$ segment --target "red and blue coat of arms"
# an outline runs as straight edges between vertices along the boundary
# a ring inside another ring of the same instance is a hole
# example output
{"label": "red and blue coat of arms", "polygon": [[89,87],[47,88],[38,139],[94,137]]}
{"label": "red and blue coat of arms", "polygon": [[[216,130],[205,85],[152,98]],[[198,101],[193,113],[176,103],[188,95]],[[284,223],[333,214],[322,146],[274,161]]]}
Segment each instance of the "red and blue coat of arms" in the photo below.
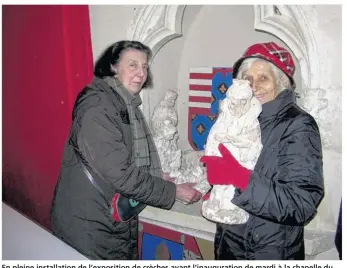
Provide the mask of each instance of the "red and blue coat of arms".
{"label": "red and blue coat of arms", "polygon": [[232,85],[232,68],[224,68],[204,67],[202,68],[191,68],[189,76],[189,94],[188,127],[188,136],[189,142],[193,149],[198,151],[203,150],[210,130],[216,120],[219,109],[219,103],[225,98],[227,89]]}

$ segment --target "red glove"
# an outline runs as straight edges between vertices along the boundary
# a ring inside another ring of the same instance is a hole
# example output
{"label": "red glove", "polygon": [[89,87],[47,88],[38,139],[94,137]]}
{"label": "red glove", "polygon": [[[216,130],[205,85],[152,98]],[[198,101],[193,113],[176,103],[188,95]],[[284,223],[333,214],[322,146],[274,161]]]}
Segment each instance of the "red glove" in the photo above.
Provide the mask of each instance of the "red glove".
{"label": "red glove", "polygon": [[211,191],[209,191],[209,192],[205,194],[202,198],[203,201],[205,201],[209,199],[210,197]]}
{"label": "red glove", "polygon": [[239,188],[243,191],[247,187],[251,171],[243,167],[233,156],[229,151],[223,144],[219,144],[218,148],[222,156],[223,157],[213,156],[204,156],[199,160],[205,164],[207,171],[207,179],[210,184],[213,185],[217,184],[222,185],[232,185]]}

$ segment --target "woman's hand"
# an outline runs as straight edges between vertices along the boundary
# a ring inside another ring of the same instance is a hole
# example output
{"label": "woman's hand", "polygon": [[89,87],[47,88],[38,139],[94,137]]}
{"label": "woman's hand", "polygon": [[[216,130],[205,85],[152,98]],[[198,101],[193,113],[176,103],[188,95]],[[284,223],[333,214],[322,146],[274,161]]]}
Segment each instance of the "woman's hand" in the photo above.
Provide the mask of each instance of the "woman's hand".
{"label": "woman's hand", "polygon": [[194,183],[183,183],[181,184],[177,184],[176,187],[176,199],[177,199],[185,203],[190,204],[194,203],[200,200],[202,196],[202,195],[200,192],[193,188],[196,184]]}
{"label": "woman's hand", "polygon": [[232,185],[238,188],[240,188],[242,191],[247,187],[251,172],[247,169],[240,165],[239,163],[230,152],[223,144],[219,144],[218,148],[221,154],[221,157],[217,156],[203,156],[199,161],[205,164],[207,172],[207,178],[208,182],[212,185]]}

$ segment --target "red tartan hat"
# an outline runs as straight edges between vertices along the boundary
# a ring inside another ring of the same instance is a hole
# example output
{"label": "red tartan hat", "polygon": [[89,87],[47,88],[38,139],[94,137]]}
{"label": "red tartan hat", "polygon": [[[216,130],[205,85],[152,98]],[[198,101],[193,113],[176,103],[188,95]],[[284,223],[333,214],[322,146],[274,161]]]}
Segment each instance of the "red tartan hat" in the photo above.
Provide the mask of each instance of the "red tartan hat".
{"label": "red tartan hat", "polygon": [[238,70],[243,60],[247,58],[253,58],[251,57],[260,58],[266,60],[272,63],[281,70],[287,75],[294,89],[295,89],[295,83],[293,77],[295,70],[295,65],[292,57],[288,50],[279,46],[273,42],[267,43],[258,43],[253,45],[248,48],[240,59],[234,64],[233,71],[233,78],[235,78],[238,72]]}

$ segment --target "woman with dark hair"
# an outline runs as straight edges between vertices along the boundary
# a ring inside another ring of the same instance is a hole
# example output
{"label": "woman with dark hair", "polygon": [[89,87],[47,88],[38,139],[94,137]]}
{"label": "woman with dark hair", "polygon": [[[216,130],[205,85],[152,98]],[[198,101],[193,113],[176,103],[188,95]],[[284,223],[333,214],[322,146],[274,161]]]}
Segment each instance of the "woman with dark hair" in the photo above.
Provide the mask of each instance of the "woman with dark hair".
{"label": "woman with dark hair", "polygon": [[130,211],[136,210],[136,206],[142,208],[146,205],[167,209],[172,207],[176,199],[189,203],[197,202],[202,195],[193,188],[194,184],[187,183],[177,185],[163,178],[159,158],[147,124],[139,107],[141,103],[139,92],[152,83],[149,71],[149,61],[151,57],[151,49],[137,41],[120,41],[107,48],[96,62],[94,70],[94,79],[78,96],[73,109],[73,120],[69,137],[64,150],[62,165],[52,204],[51,219],[53,233],[90,259],[131,260],[138,259],[137,237],[138,233],[138,215],[126,221],[121,218]]}

